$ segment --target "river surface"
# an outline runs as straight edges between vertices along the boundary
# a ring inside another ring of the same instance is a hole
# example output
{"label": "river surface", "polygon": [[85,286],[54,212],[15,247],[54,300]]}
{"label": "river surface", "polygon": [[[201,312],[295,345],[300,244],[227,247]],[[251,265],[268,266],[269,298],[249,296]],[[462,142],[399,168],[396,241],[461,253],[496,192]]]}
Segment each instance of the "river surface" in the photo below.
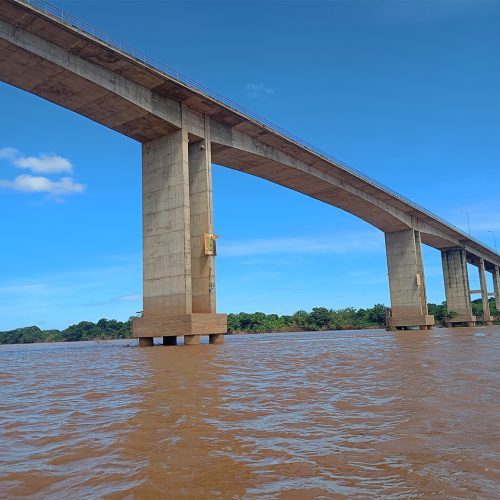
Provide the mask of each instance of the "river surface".
{"label": "river surface", "polygon": [[267,498],[271,499],[348,498],[500,498],[500,372],[500,327],[387,333],[381,330],[228,336],[224,345],[137,348],[134,341],[122,341],[0,346],[0,498],[94,498]]}

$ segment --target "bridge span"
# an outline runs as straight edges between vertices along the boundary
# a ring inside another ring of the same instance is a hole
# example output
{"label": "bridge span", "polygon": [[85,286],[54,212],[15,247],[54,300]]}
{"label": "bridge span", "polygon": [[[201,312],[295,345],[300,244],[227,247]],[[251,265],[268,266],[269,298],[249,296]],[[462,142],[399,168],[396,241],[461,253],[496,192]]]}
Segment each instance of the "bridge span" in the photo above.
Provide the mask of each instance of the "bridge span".
{"label": "bridge span", "polygon": [[496,306],[500,311],[500,254],[423,208],[201,85],[135,51],[41,0],[0,0],[0,80],[62,106],[140,142],[143,149],[143,317],[134,320],[134,334],[142,345],[152,345],[154,337],[163,337],[165,344],[176,344],[176,336],[185,336],[185,343],[199,343],[199,335],[209,335],[211,342],[222,342],[227,328],[226,315],[216,314],[211,162],[266,179],[344,210],[368,222],[385,233],[391,302],[390,327],[397,328],[416,326],[426,330],[435,323],[428,313],[421,243],[427,244],[441,251],[448,310],[457,314],[449,322],[474,325],[477,319],[472,313],[467,263],[478,266],[484,314],[480,319],[490,325],[493,319],[489,308],[486,272],[492,273]]}

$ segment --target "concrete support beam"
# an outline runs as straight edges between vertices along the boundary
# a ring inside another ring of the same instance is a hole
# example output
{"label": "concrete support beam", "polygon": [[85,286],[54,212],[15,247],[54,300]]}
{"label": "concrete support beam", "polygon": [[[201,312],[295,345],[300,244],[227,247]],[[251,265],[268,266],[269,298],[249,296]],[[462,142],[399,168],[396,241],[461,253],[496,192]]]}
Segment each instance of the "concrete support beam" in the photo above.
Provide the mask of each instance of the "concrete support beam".
{"label": "concrete support beam", "polygon": [[184,128],[161,138],[143,144],[143,205],[144,317],[157,317],[188,314],[192,313],[191,278],[190,225],[188,147],[188,137]]}
{"label": "concrete support beam", "polygon": [[483,321],[489,326],[493,324],[493,318],[491,317],[489,303],[489,297],[487,287],[485,266],[484,259],[479,258],[479,262],[478,266],[482,300],[483,310]]}
{"label": "concrete support beam", "polygon": [[391,312],[388,322],[388,328],[398,328],[414,326],[426,329],[434,325],[434,317],[428,314],[423,264],[421,250],[421,241],[419,231],[405,230],[385,234],[390,291],[391,301]]}
{"label": "concrete support beam", "polygon": [[190,206],[191,241],[192,299],[192,313],[215,313],[216,307],[215,278],[215,257],[211,255],[205,255],[205,243],[204,234],[213,234],[212,177],[210,131],[210,117],[205,116],[205,139],[189,144],[189,184]]}
{"label": "concrete support beam", "polygon": [[494,290],[495,302],[495,306],[498,312],[499,310],[500,312],[500,266],[496,265],[494,267],[493,276]]}
{"label": "concrete support beam", "polygon": [[[77,49],[69,50],[37,36],[28,31],[12,25],[0,19],[0,41],[8,42],[17,61],[16,65],[8,58],[5,64],[0,65],[0,79],[70,109],[102,124],[141,141],[154,137],[180,126],[180,103],[165,97],[134,81],[76,54]],[[30,76],[25,75],[29,70]]]}
{"label": "concrete support beam", "polygon": [[449,313],[454,313],[457,315],[447,319],[445,324],[464,323],[468,326],[475,326],[476,318],[472,313],[472,309],[470,297],[470,292],[467,264],[466,251],[460,248],[441,251],[447,309]]}

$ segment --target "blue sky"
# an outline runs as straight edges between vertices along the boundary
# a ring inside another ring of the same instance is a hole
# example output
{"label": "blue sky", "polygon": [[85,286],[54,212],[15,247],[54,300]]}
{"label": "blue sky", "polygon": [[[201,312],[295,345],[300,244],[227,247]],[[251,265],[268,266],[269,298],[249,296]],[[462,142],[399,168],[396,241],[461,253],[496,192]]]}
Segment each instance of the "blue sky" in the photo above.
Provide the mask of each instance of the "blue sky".
{"label": "blue sky", "polygon": [[[500,160],[500,29],[500,1],[322,1],[230,2],[56,1],[52,3],[262,115],[466,230],[468,213],[472,234],[491,246],[500,241],[500,197],[498,187]],[[62,327],[83,320],[96,320],[102,317],[125,319],[141,309],[141,145],[71,112],[0,83],[1,122],[0,149],[0,202],[2,241],[0,248],[0,330],[35,324],[45,328]],[[328,307],[364,307],[389,302],[383,234],[345,212],[251,176],[214,165],[215,232],[220,235],[217,262],[217,296],[219,312],[257,311],[287,313],[322,305]],[[444,301],[440,253],[432,248],[423,247],[429,302]],[[472,288],[477,288],[476,270],[471,270]]]}

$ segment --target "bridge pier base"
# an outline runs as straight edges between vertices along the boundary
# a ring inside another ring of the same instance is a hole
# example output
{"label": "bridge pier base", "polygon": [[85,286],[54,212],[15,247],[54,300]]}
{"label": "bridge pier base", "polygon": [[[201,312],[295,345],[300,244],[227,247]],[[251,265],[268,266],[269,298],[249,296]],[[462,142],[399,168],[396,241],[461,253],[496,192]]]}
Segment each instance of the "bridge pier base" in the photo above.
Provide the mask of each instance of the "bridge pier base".
{"label": "bridge pier base", "polygon": [[199,345],[200,343],[200,335],[185,335],[184,338],[184,345]]}
{"label": "bridge pier base", "polygon": [[444,282],[448,316],[445,320],[446,326],[453,326],[453,324],[462,323],[468,326],[475,326],[477,318],[473,315],[470,297],[470,290],[467,266],[467,259],[465,250],[460,248],[445,250],[441,252]]}
{"label": "bridge pier base", "polygon": [[222,334],[210,334],[209,337],[209,343],[212,344],[220,344],[224,343],[224,335]]}
{"label": "bridge pier base", "polygon": [[133,319],[133,336],[139,338],[139,346],[152,345],[153,337],[163,337],[164,345],[173,345],[177,336],[184,336],[184,343],[189,345],[199,343],[200,335],[223,334],[227,332],[227,316],[215,313],[215,277],[214,254],[207,254],[205,247],[205,235],[213,233],[212,186],[211,175],[210,128],[209,117],[205,117],[205,140],[189,143],[186,127],[143,144],[143,298],[144,302],[143,317]]}
{"label": "bridge pier base", "polygon": [[391,302],[391,313],[388,319],[388,329],[400,329],[414,327],[426,330],[434,326],[434,317],[428,314],[423,263],[422,258],[420,233],[412,229],[389,233],[385,233],[386,248]]}
{"label": "bridge pier base", "polygon": [[149,347],[154,345],[154,338],[152,337],[142,337],[138,338],[139,343],[139,347]]}

